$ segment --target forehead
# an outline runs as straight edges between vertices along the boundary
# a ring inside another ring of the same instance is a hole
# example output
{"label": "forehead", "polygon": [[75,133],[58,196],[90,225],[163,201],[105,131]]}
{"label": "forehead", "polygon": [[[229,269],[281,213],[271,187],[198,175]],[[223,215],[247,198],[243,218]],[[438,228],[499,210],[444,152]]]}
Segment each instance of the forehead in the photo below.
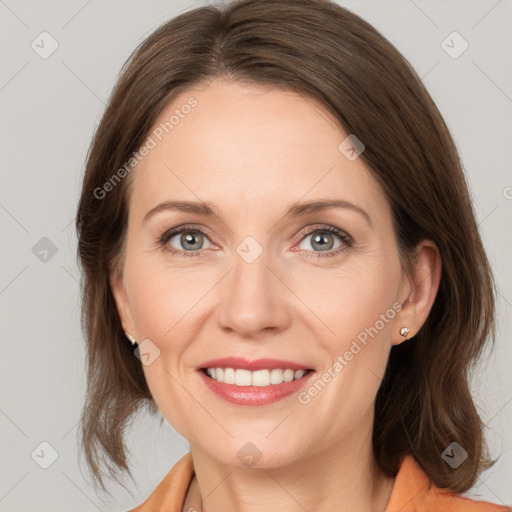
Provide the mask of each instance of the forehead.
{"label": "forehead", "polygon": [[132,203],[142,210],[148,210],[160,202],[176,199],[189,200],[203,200],[213,203],[228,214],[242,215],[250,211],[262,214],[283,209],[287,205],[302,199],[312,200],[318,197],[349,200],[371,212],[387,208],[386,200],[360,157],[352,162],[340,151],[339,145],[347,137],[332,114],[313,98],[290,91],[217,79],[208,86],[187,90],[178,95],[161,113],[149,134],[154,146],[136,167],[134,179]]}

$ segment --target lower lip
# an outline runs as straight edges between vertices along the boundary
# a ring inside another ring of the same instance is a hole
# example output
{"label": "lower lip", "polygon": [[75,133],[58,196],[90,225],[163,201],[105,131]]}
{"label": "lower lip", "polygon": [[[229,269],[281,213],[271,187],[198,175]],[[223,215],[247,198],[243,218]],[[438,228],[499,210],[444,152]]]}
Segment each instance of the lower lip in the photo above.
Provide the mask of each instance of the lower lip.
{"label": "lower lip", "polygon": [[266,405],[277,401],[299,391],[306,383],[315,372],[311,371],[300,379],[280,384],[265,386],[240,386],[222,383],[207,376],[203,371],[199,370],[200,375],[208,387],[212,391],[218,396],[229,402],[241,405],[257,406]]}

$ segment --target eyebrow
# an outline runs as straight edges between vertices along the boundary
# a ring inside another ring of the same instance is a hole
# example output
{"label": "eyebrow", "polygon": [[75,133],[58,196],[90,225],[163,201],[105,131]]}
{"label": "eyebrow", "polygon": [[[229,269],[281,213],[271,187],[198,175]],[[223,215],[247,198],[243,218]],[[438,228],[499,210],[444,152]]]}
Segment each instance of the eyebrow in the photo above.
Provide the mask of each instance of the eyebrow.
{"label": "eyebrow", "polygon": [[[333,208],[340,208],[353,210],[361,215],[366,220],[369,225],[373,227],[372,219],[366,211],[360,207],[346,200],[337,200],[328,199],[299,203],[293,203],[283,216],[300,217],[328,209]],[[179,201],[167,201],[158,205],[149,211],[143,219],[143,224],[156,214],[163,211],[177,211],[208,216],[218,215],[216,208],[212,204],[207,202]]]}

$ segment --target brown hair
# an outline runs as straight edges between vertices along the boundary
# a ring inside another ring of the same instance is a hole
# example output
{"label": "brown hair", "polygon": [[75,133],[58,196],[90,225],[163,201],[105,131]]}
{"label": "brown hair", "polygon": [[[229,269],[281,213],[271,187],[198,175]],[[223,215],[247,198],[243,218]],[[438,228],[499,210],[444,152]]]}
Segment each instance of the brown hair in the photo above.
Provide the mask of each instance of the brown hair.
{"label": "brown hair", "polygon": [[[386,372],[376,398],[373,447],[377,464],[387,476],[396,476],[401,456],[411,453],[436,485],[461,493],[473,486],[480,472],[495,462],[488,459],[482,430],[484,426],[476,410],[469,388],[470,373],[488,338],[495,342],[495,285],[478,230],[466,182],[456,147],[438,110],[415,71],[393,45],[364,20],[329,0],[240,0],[221,7],[207,6],[186,12],[160,26],[135,51],[124,66],[90,147],[76,221],[79,255],[83,269],[83,321],[88,353],[87,394],[81,420],[81,440],[90,470],[105,491],[100,466],[104,464],[112,477],[128,468],[123,434],[134,412],[145,403],[153,415],[158,411],[147,385],[141,365],[123,331],[109,284],[110,273],[121,268],[127,217],[129,179],[119,179],[109,187],[108,197],[100,198],[98,192],[142,145],[160,112],[178,93],[220,77],[289,90],[319,100],[338,120],[346,134],[355,133],[367,148],[361,156],[387,197],[392,208],[396,238],[403,267],[411,270],[417,244],[424,238],[436,242],[442,258],[442,276],[436,299],[425,324],[414,337],[391,349]],[[468,452],[467,461],[453,470],[440,455],[455,440]]]}

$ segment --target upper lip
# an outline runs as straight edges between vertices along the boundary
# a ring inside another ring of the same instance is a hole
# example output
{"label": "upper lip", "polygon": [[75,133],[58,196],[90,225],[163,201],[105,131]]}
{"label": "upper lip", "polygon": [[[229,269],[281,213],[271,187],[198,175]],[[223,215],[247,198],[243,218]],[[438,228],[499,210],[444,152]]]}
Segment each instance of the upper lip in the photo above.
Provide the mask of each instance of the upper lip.
{"label": "upper lip", "polygon": [[226,368],[245,369],[253,371],[267,369],[282,369],[303,370],[311,369],[306,366],[295,362],[268,358],[254,360],[250,360],[240,357],[229,357],[211,360],[202,363],[195,369],[199,370],[207,368]]}

